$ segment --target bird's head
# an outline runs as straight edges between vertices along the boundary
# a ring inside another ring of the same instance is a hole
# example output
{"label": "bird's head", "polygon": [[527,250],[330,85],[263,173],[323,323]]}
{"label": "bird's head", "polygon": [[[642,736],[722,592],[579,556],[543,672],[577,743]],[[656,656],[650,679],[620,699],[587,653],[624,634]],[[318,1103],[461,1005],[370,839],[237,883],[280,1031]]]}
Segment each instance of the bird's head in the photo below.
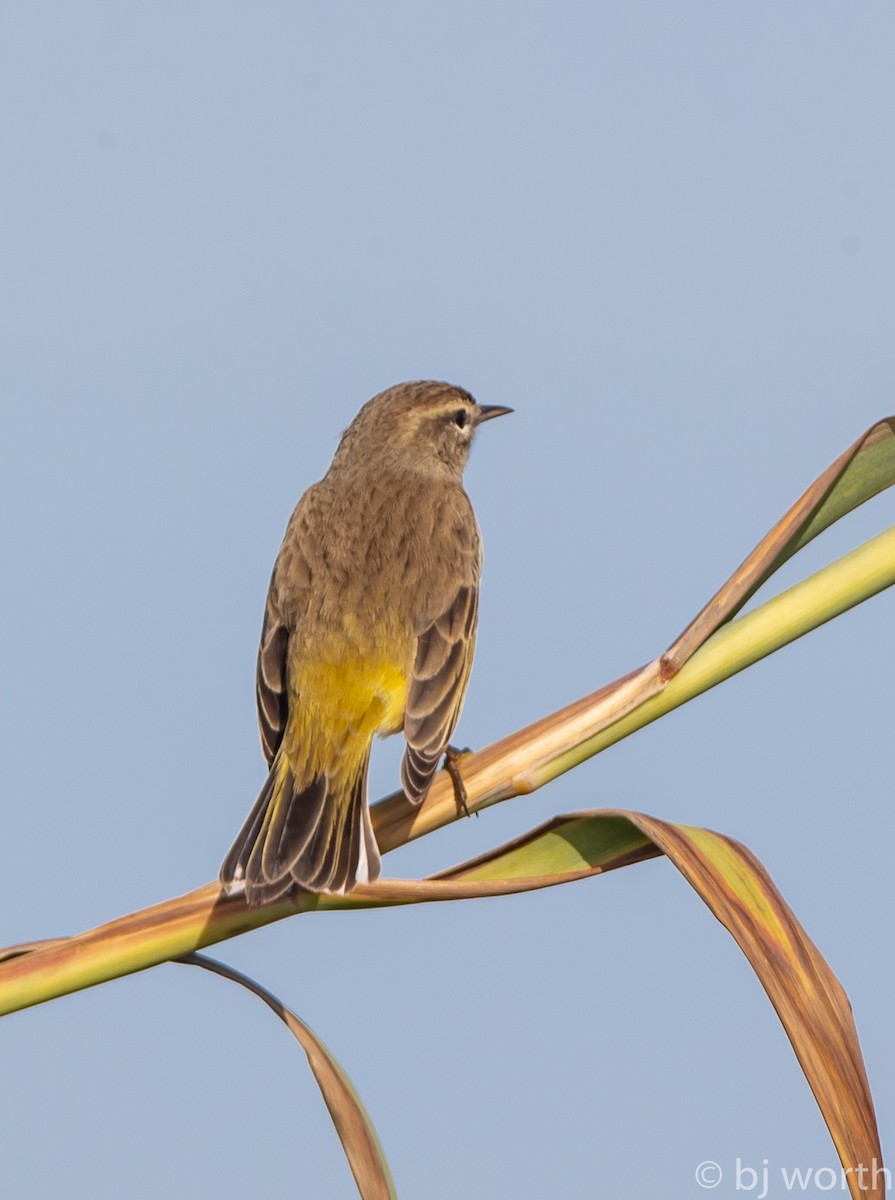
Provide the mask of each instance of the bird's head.
{"label": "bird's head", "polygon": [[400,384],[383,392],[366,403],[343,435],[333,465],[364,464],[385,468],[430,471],[435,474],[462,475],[476,430],[485,421],[514,411],[508,407],[479,405],[471,394],[460,388],[443,382],[417,381]]}

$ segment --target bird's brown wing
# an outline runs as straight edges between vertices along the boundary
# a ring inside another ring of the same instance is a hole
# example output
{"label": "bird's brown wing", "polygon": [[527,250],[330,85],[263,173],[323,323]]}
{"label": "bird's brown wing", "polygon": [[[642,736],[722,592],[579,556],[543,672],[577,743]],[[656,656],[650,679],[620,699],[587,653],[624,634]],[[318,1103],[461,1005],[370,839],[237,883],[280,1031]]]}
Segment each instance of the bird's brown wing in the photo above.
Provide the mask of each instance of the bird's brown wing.
{"label": "bird's brown wing", "polygon": [[282,741],[288,716],[288,690],[287,667],[290,639],[297,637],[301,614],[305,610],[311,578],[311,569],[306,550],[308,539],[308,514],[313,505],[316,488],[310,488],[300,500],[291,517],[272,572],[266,603],[256,668],[256,699],[262,748],[270,767]]}
{"label": "bird's brown wing", "polygon": [[256,676],[256,697],[261,743],[268,765],[271,765],[282,740],[288,713],[288,702],[286,672],[289,630],[278,609],[276,584],[274,575],[268,594],[257,661]]}
{"label": "bird's brown wing", "polygon": [[471,669],[476,634],[478,587],[471,580],[457,590],[450,603],[419,637],[404,718],[404,733],[407,744],[401,770],[402,784],[408,799],[417,805],[423,800],[459,717]]}

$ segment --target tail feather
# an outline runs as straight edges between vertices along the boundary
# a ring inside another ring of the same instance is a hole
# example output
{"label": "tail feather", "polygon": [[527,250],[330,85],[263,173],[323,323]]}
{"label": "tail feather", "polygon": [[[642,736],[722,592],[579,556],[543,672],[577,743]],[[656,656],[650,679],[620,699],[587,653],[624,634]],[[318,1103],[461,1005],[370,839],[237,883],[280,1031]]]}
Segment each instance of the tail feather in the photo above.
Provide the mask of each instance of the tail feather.
{"label": "tail feather", "polygon": [[293,863],[303,852],[315,829],[324,816],[327,797],[326,780],[324,776],[316,776],[307,787],[297,791],[293,773],[289,768],[278,765],[283,778],[276,780],[256,841],[250,851],[246,871],[248,877],[256,876],[264,880],[275,880],[289,874]]}
{"label": "tail feather", "polygon": [[237,839],[223,863],[219,877],[227,889],[244,880],[248,904],[260,904],[279,898],[296,886],[315,892],[346,893],[357,883],[376,879],[380,872],[380,856],[371,824],[366,798],[366,762],[351,785],[347,801],[343,789],[335,790],[326,774],[317,776],[304,788],[297,788],[291,769],[278,757]]}
{"label": "tail feather", "polygon": [[[373,837],[366,801],[366,764],[353,782],[348,802],[326,804],[312,827],[292,869],[293,878],[300,868],[303,885],[316,891],[347,892],[357,881],[366,882],[370,879],[369,868],[365,872],[361,865],[360,847]],[[378,848],[375,852],[378,876]]]}
{"label": "tail feather", "polygon": [[271,770],[250,812],[220,869],[220,881],[228,888],[245,879],[248,857],[258,839],[271,798],[276,780],[275,772]]}

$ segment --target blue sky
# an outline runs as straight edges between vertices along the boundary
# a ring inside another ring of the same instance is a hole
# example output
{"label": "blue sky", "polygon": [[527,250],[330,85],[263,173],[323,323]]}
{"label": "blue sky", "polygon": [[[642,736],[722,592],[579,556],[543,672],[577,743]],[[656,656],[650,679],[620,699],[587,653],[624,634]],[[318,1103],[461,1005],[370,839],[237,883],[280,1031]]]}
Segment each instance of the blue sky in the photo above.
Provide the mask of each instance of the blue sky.
{"label": "blue sky", "polygon": [[[640,664],[664,648],[790,502],[864,427],[895,410],[895,88],[891,5],[810,3],[216,4],[27,4],[0,15],[0,412],[2,754],[6,857],[0,943],[76,932],[212,879],[264,776],[254,717],[253,664],[269,570],[294,501],[326,468],[340,432],[367,397],[402,378],[445,377],[516,414],[481,431],[466,478],[486,540],[479,645],[459,740],[480,747]],[[777,1019],[737,948],[667,863],[651,863],[572,887],[518,898],[287,921],[219,948],[298,1011],[341,1058],[374,1116],[402,1196],[699,1195],[695,1166],[715,1159],[726,1173],[714,1196],[734,1196],[734,1165],[835,1166],[834,1150]],[[759,855],[852,997],[885,1145],[895,1126],[891,1024],[891,595],[884,594],[534,795],[491,810],[389,856],[388,874],[424,874],[483,851],[560,811],[630,807],[735,835]],[[217,979],[171,965],[18,1015],[2,1022],[4,1179],[16,1196],[351,1196],[353,1184],[299,1049],[258,1003]],[[887,496],[821,538],[785,572],[792,581],[890,522]],[[397,786],[397,739],[374,749],[372,796]]]}

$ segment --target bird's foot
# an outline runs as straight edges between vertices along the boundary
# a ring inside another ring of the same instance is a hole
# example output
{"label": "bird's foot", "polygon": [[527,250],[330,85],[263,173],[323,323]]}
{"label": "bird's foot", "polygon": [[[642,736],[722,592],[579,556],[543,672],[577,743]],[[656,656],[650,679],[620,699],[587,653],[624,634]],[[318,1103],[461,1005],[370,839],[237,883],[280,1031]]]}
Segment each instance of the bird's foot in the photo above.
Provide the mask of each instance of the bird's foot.
{"label": "bird's foot", "polygon": [[458,807],[468,818],[471,814],[468,805],[468,797],[460,769],[460,763],[471,754],[471,749],[467,747],[461,749],[450,745],[445,749],[444,768],[451,778]]}

